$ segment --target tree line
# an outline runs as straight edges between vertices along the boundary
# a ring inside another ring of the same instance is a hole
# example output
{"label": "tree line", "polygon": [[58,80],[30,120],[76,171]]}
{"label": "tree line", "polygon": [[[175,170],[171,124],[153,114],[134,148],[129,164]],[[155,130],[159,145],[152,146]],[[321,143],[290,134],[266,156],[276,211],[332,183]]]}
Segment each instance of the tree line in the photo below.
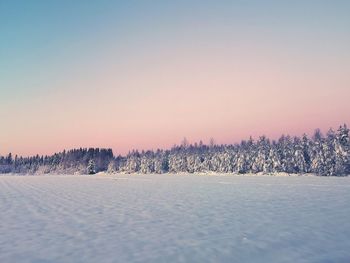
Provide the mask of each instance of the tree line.
{"label": "tree line", "polygon": [[11,153],[6,156],[0,156],[0,173],[44,174],[48,173],[63,174],[90,174],[102,171],[108,172],[135,173],[149,174],[156,173],[238,173],[242,174],[255,173],[276,173],[280,172],[302,174],[311,173],[323,176],[342,176],[350,174],[350,153],[349,130],[345,124],[336,130],[330,129],[324,137],[318,128],[310,139],[306,134],[300,137],[292,137],[288,135],[283,135],[277,140],[271,140],[265,136],[261,136],[257,140],[249,139],[236,144],[225,144],[219,145],[211,141],[209,145],[200,143],[189,144],[185,138],[181,145],[176,145],[169,150],[143,151],[133,150],[125,156],[114,156],[111,149],[89,148],[82,148],[65,151],[49,156],[18,157],[17,155],[13,157]]}

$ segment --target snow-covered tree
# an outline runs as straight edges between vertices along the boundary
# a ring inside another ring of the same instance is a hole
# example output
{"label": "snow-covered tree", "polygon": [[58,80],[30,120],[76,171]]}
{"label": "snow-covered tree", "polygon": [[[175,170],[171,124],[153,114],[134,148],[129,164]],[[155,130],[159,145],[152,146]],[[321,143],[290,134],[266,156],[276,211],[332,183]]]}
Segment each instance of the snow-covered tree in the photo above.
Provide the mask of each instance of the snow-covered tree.
{"label": "snow-covered tree", "polygon": [[95,163],[93,159],[91,159],[88,164],[87,169],[87,173],[90,174],[95,174],[96,172]]}
{"label": "snow-covered tree", "polygon": [[346,125],[342,125],[336,132],[329,130],[325,138],[318,129],[310,140],[305,134],[300,138],[287,136],[283,136],[277,141],[271,141],[263,135],[255,142],[252,138],[239,144],[217,145],[212,139],[209,145],[205,145],[201,142],[190,144],[185,138],[180,145],[167,150],[148,151],[144,152],[133,151],[125,156],[114,156],[111,149],[89,148],[80,148],[56,153],[50,156],[37,156],[25,157],[8,155],[0,156],[0,173],[75,173],[93,173],[101,171],[135,173],[182,173],[186,172],[195,173],[202,172],[207,173],[211,172],[226,173],[257,173],[261,172],[268,173],[278,172],[295,173],[314,173],[318,175],[330,175],[337,176],[350,174],[350,153],[349,130]]}
{"label": "snow-covered tree", "polygon": [[293,157],[294,169],[293,169],[295,173],[303,173],[307,172],[307,164],[304,155],[302,142],[299,138],[295,137],[294,139],[293,146],[294,155]]}
{"label": "snow-covered tree", "polygon": [[345,124],[342,126],[340,126],[337,132],[335,141],[334,145],[335,157],[335,163],[336,161],[335,169],[336,173],[340,175],[349,175],[350,173],[350,145],[349,134],[349,130]]}
{"label": "snow-covered tree", "polygon": [[171,154],[169,157],[169,172],[174,173],[187,172],[187,159],[185,155],[182,151],[181,151],[176,154]]}
{"label": "snow-covered tree", "polygon": [[144,174],[147,174],[154,173],[154,162],[152,157],[150,156],[143,156],[141,157],[140,166],[140,172]]}
{"label": "snow-covered tree", "polygon": [[281,167],[283,172],[292,173],[294,172],[295,163],[294,162],[294,157],[293,144],[290,136],[286,136],[282,135],[278,142],[278,150],[280,158]]}
{"label": "snow-covered tree", "polygon": [[281,160],[280,160],[276,144],[274,144],[271,148],[270,150],[268,159],[271,161],[271,172],[280,172],[282,171]]}
{"label": "snow-covered tree", "polygon": [[268,170],[267,157],[268,159],[270,148],[270,143],[268,139],[264,136],[261,136],[256,144],[253,162],[252,166],[252,170],[254,173],[263,172],[267,172],[264,170]]}
{"label": "snow-covered tree", "polygon": [[138,155],[130,155],[129,157],[128,155],[124,168],[123,166],[123,170],[127,173],[136,173],[140,171],[140,159]]}
{"label": "snow-covered tree", "polygon": [[325,175],[325,161],[324,150],[325,150],[323,146],[325,141],[320,130],[316,129],[314,134],[313,137],[311,163],[311,171],[316,174]]}
{"label": "snow-covered tree", "polygon": [[301,141],[302,149],[303,159],[304,157],[305,163],[305,171],[306,173],[310,172],[311,168],[311,151],[312,151],[311,147],[311,143],[309,139],[306,134],[303,134]]}
{"label": "snow-covered tree", "polygon": [[116,162],[117,161],[114,160],[110,161],[109,165],[108,163],[107,173],[115,173],[117,171],[117,167]]}

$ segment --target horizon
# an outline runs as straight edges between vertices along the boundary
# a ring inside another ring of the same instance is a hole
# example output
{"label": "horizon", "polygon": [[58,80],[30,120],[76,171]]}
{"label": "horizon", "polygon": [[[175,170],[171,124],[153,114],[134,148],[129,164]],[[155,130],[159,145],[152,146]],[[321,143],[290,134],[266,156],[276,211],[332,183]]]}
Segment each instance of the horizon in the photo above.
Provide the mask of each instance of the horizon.
{"label": "horizon", "polygon": [[155,1],[151,3],[123,1],[102,1],[90,3],[82,1],[51,1],[0,1],[0,117],[2,121],[0,132],[0,155],[11,153],[21,156],[48,155],[68,149],[81,148],[112,148],[115,155],[124,154],[132,150],[169,149],[186,137],[189,142],[208,142],[213,137],[218,144],[233,144],[252,137],[266,136],[271,139],[276,139],[283,134],[300,137],[305,132],[310,138],[317,127],[325,134],[329,128],[338,129],[339,125],[350,124],[350,86],[350,2],[338,1],[295,1],[288,3],[273,1],[232,2],[228,1]]}
{"label": "horizon", "polygon": [[255,137],[253,136],[248,136],[248,137],[236,142],[222,143],[217,142],[214,138],[210,138],[207,142],[202,140],[196,141],[188,141],[187,137],[183,137],[181,141],[177,143],[175,143],[168,147],[159,148],[143,149],[130,149],[126,152],[120,153],[122,152],[116,152],[112,147],[108,147],[88,146],[83,147],[67,148],[63,149],[50,153],[43,154],[23,155],[18,154],[10,152],[5,154],[0,154],[0,157],[5,157],[11,154],[13,158],[15,156],[26,158],[34,157],[38,155],[41,156],[53,156],[54,154],[61,153],[65,151],[67,152],[72,150],[83,149],[111,149],[115,157],[120,156],[126,156],[130,153],[136,151],[140,153],[150,151],[156,152],[157,150],[161,150],[165,151],[170,150],[174,147],[178,147],[182,146],[182,145],[185,140],[188,146],[193,146],[198,145],[201,143],[205,146],[210,146],[212,141],[215,146],[232,145],[240,144],[244,141],[251,139],[255,142],[259,140],[260,137],[265,137],[271,142],[277,141],[283,136],[289,136],[293,138],[297,137],[300,138],[305,135],[311,140],[312,140],[314,134],[319,130],[322,136],[326,138],[328,131],[333,130],[331,131],[337,132],[338,128],[343,126],[348,127],[346,123],[340,124],[337,128],[331,127],[328,130],[324,131],[322,129],[316,128],[314,129],[312,134],[305,133],[305,132],[299,135],[284,134],[280,134],[277,138],[271,138],[263,134]]}

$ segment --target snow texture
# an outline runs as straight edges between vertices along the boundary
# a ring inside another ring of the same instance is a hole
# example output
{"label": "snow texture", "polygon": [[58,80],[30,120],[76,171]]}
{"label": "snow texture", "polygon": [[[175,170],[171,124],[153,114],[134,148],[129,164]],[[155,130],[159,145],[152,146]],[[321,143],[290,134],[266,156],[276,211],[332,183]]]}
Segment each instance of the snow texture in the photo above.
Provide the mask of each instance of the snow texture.
{"label": "snow texture", "polygon": [[302,177],[241,176],[155,175],[95,175],[93,176],[0,176],[0,205],[1,209],[0,232],[0,262],[75,262],[261,262],[272,263],[334,262],[341,263],[350,262],[350,177],[320,177],[312,176]]}

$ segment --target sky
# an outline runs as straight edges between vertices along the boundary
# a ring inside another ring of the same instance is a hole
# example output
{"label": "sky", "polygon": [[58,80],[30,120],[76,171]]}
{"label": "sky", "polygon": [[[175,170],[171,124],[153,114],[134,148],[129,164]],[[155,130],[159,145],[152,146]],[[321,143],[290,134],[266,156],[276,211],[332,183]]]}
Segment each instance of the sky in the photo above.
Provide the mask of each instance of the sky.
{"label": "sky", "polygon": [[124,154],[133,149],[147,149],[168,148],[186,138],[191,142],[202,141],[206,143],[213,137],[217,143],[235,143],[253,136],[265,135],[273,139],[283,134],[298,135],[305,133],[312,135],[314,128],[320,128],[325,132],[332,126],[335,130],[341,124],[350,122],[350,1],[329,0],[261,1],[188,0],[118,1],[67,0],[39,1],[0,0],[0,154],[12,153],[22,155],[47,154],[78,147],[112,147],[115,154]]}

